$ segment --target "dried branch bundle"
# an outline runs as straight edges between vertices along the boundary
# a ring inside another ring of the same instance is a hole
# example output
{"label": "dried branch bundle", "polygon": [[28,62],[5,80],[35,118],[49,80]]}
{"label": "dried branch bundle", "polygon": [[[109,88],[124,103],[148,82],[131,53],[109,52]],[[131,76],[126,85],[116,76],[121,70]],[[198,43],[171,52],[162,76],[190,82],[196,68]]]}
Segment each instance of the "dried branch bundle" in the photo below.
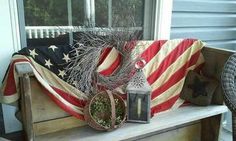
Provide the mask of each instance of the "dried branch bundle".
{"label": "dried branch bundle", "polygon": [[[68,78],[68,82],[74,85],[78,89],[82,91],[87,94],[96,93],[98,89],[98,85],[104,86],[106,88],[112,90],[121,85],[128,82],[131,76],[131,73],[134,67],[134,63],[135,61],[131,59],[131,52],[137,41],[140,37],[139,32],[132,30],[128,28],[121,28],[111,29],[105,28],[103,29],[80,32],[76,35],[75,46],[74,44],[73,49],[70,53],[70,56],[72,56],[71,60],[66,70],[70,74]],[[122,57],[122,60],[118,69],[112,74],[108,76],[104,76],[100,74],[96,71],[100,56],[104,48],[114,48],[118,50]]]}

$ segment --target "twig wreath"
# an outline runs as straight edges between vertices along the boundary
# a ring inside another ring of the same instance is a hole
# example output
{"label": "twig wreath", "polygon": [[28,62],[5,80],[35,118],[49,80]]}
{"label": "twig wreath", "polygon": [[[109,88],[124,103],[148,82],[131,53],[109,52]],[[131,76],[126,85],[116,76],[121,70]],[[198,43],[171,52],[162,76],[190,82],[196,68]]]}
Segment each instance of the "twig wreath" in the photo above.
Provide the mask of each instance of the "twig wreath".
{"label": "twig wreath", "polygon": [[[98,85],[106,88],[107,89],[112,90],[123,84],[128,82],[132,75],[132,70],[134,69],[134,65],[135,61],[131,59],[131,52],[137,41],[140,37],[139,32],[127,28],[105,29],[100,29],[96,31],[94,29],[90,31],[88,30],[83,32],[79,32],[76,36],[77,36],[75,43],[71,52],[70,51],[71,60],[66,70],[70,74],[67,81],[72,84],[78,89],[87,94],[95,94],[98,90]],[[122,57],[119,67],[115,71],[115,72],[108,76],[105,76],[97,72],[97,67],[100,60],[100,56],[106,48],[115,48],[119,52]]]}

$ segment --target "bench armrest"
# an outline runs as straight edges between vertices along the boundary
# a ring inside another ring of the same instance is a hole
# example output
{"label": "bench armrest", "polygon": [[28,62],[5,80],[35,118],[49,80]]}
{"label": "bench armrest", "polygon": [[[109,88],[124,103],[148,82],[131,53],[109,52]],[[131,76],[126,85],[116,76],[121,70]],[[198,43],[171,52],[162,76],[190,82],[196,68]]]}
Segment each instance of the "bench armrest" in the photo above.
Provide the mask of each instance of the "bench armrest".
{"label": "bench armrest", "polygon": [[33,74],[33,70],[30,65],[31,64],[26,63],[22,63],[20,64],[16,64],[15,69],[16,67],[16,71],[19,77],[20,76],[21,78],[21,76],[26,75],[32,76]]}

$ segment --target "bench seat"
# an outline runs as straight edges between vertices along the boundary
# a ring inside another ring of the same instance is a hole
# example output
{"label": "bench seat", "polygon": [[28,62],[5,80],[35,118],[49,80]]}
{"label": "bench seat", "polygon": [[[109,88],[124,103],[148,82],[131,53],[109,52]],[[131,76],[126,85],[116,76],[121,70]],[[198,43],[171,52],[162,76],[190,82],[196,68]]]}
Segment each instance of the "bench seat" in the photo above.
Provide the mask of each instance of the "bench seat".
{"label": "bench seat", "polygon": [[93,129],[87,126],[76,128],[69,129],[62,131],[57,132],[43,135],[36,137],[36,141],[63,141],[67,140],[74,141],[97,141],[120,140],[135,140],[143,138],[149,139],[145,137],[151,136],[162,133],[163,131],[167,132],[169,130],[173,130],[178,129],[178,126],[182,126],[185,124],[190,124],[190,125],[195,123],[200,122],[199,120],[217,115],[221,114],[228,111],[228,108],[224,105],[212,105],[207,107],[195,106],[185,106],[173,111],[164,112],[159,114],[152,118],[150,124],[125,123],[125,125],[118,129],[114,131],[110,132],[100,132]]}

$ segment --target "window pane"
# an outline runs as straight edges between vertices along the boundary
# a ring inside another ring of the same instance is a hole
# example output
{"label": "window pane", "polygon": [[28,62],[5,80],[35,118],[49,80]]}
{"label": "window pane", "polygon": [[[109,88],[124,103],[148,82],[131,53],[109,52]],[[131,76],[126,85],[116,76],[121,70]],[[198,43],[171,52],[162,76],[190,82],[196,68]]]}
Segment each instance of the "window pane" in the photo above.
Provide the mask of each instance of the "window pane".
{"label": "window pane", "polygon": [[95,20],[96,26],[101,27],[107,27],[108,25],[108,0],[95,0]]}
{"label": "window pane", "polygon": [[[90,25],[98,27],[123,27],[121,26],[130,27],[138,27],[139,32],[142,30],[143,20],[144,4],[143,0],[86,0],[24,0],[24,6],[26,26],[27,42],[28,45],[35,45],[39,43],[40,40],[40,45],[50,44],[59,42],[60,41],[65,41],[60,39],[55,40],[58,36],[62,35],[68,40],[69,35],[63,35],[72,31],[75,32],[81,32],[85,30],[83,25]],[[67,25],[71,22],[73,27]],[[73,26],[80,26],[78,28]]]}
{"label": "window pane", "polygon": [[84,23],[84,9],[85,11],[84,6],[84,0],[72,0],[72,19],[73,23],[72,21],[73,26],[82,26]]}
{"label": "window pane", "polygon": [[126,26],[135,27],[142,26],[143,24],[144,2],[143,0],[113,0],[112,7],[112,19],[113,25],[114,27],[121,26]]}
{"label": "window pane", "polygon": [[26,26],[51,26],[68,25],[67,10],[67,1],[65,0],[24,0],[25,12],[25,16]]}

